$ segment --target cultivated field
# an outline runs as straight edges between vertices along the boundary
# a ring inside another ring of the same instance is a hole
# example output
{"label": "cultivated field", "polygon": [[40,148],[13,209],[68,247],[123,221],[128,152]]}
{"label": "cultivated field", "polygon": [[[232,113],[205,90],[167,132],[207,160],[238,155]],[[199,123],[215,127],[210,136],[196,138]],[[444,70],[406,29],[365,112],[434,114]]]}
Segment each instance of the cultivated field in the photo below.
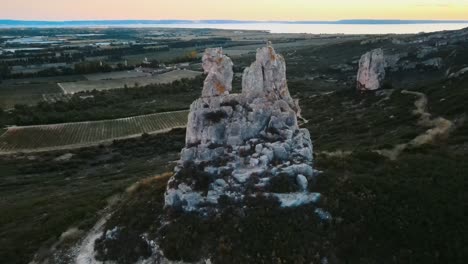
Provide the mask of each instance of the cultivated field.
{"label": "cultivated field", "polygon": [[84,81],[74,82],[66,82],[58,84],[66,94],[72,94],[83,91],[100,90],[106,90],[123,88],[126,86],[130,88],[138,86],[144,86],[152,84],[161,84],[170,83],[177,80],[185,78],[193,78],[201,74],[201,72],[192,71],[186,70],[177,70],[157,75],[150,77],[142,77],[121,79],[103,80]]}
{"label": "cultivated field", "polygon": [[82,75],[58,75],[60,76],[46,77],[37,77],[27,78],[13,79],[3,80],[2,84],[0,85],[11,85],[30,84],[55,84],[59,82],[66,82],[83,81],[87,79]]}
{"label": "cultivated field", "polygon": [[0,136],[0,153],[29,152],[73,148],[94,145],[111,141],[115,139],[129,138],[139,136],[144,133],[152,134],[165,132],[175,128],[185,127],[187,122],[188,111],[175,111],[120,119],[86,122],[69,123],[50,125],[45,125],[18,127],[10,127],[4,134]]}
{"label": "cultivated field", "polygon": [[57,84],[45,83],[38,84],[17,84],[13,85],[7,84],[0,84],[0,108],[7,109],[13,108],[15,104],[23,104],[28,105],[37,103],[43,99],[43,94],[61,93],[61,91]]}
{"label": "cultivated field", "polygon": [[[283,51],[287,51],[317,46],[334,44],[361,38],[363,37],[358,36],[347,36],[346,38],[342,38],[334,36],[318,38],[313,38],[304,40],[300,40],[292,42],[285,42],[281,40],[272,41],[276,50],[280,52]],[[224,53],[231,57],[235,57],[244,55],[249,54],[255,54],[257,49],[262,47],[265,45],[263,44],[242,45],[229,47],[224,49]]]}
{"label": "cultivated field", "polygon": [[129,78],[148,77],[152,75],[150,74],[133,70],[129,71],[119,71],[115,72],[103,73],[89,74],[85,75],[85,78],[90,81],[106,80],[121,79]]}
{"label": "cultivated field", "polygon": [[173,60],[177,58],[183,57],[188,53],[193,51],[196,50],[196,47],[191,47],[189,48],[174,48],[167,51],[160,51],[150,52],[139,54],[124,56],[123,59],[127,60],[130,65],[137,64],[141,64],[144,59],[146,58],[149,60],[156,59],[160,61],[165,62]]}

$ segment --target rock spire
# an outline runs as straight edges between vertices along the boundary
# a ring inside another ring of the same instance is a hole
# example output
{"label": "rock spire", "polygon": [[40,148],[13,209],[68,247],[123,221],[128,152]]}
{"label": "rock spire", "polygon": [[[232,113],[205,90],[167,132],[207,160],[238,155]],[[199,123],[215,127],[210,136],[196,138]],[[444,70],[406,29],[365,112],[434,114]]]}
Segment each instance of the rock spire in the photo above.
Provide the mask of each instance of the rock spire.
{"label": "rock spire", "polygon": [[[286,65],[283,57],[277,54],[269,42],[266,47],[258,49],[255,62],[244,71],[241,94],[230,94],[232,77],[232,61],[223,54],[221,49],[207,49],[203,58],[203,68],[208,75],[204,84],[202,97],[198,99],[191,105],[186,135],[186,144],[173,176],[169,182],[165,196],[165,205],[169,208],[176,208],[191,212],[200,212],[206,214],[222,210],[220,199],[227,199],[235,203],[241,203],[247,196],[254,197],[259,195],[271,197],[278,200],[283,207],[288,207],[317,202],[320,197],[319,193],[309,193],[308,186],[314,183],[316,174],[313,169],[313,147],[308,130],[299,128],[296,113],[299,107],[289,94],[286,77]],[[285,186],[289,191],[279,192],[273,183],[281,178],[292,186]]]}

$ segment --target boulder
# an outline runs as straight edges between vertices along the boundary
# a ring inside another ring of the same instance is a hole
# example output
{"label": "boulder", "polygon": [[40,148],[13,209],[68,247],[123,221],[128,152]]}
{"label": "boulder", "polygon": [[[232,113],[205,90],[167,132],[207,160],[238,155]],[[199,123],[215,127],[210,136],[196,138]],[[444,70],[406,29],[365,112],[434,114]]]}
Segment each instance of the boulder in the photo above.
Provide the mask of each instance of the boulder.
{"label": "boulder", "polygon": [[385,77],[385,62],[383,50],[379,48],[366,53],[362,56],[359,62],[359,70],[357,76],[357,89],[363,91],[368,91],[377,90],[381,88]]}

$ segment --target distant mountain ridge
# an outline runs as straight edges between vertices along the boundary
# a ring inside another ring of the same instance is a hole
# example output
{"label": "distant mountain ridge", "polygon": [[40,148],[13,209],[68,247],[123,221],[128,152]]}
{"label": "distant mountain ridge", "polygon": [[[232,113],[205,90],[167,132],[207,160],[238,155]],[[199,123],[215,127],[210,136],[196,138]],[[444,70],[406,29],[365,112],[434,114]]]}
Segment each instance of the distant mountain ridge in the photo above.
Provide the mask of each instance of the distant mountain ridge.
{"label": "distant mountain ridge", "polygon": [[67,26],[108,26],[131,25],[141,25],[164,24],[170,25],[173,24],[238,24],[267,23],[290,24],[421,24],[442,23],[446,24],[453,23],[468,23],[468,20],[390,20],[368,19],[352,19],[332,21],[264,21],[242,20],[80,20],[58,21],[23,20],[12,20],[6,19],[4,20],[0,20],[0,26],[23,27],[45,27],[49,26],[51,27],[58,26],[56,27]]}

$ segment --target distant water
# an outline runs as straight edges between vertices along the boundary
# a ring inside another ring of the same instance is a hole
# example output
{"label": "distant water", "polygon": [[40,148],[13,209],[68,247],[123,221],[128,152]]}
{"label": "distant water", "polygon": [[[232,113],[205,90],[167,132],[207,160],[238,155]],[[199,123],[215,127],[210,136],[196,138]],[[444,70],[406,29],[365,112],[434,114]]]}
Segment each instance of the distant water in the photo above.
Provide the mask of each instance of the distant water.
{"label": "distant water", "polygon": [[210,28],[219,29],[242,30],[264,30],[269,31],[272,33],[299,33],[322,34],[389,34],[393,33],[398,34],[407,34],[425,32],[431,32],[447,30],[455,30],[468,27],[468,23],[441,23],[409,24],[292,24],[270,23],[252,23],[226,24],[192,23],[186,24],[143,24],[123,25],[126,27],[150,27],[173,28]]}

